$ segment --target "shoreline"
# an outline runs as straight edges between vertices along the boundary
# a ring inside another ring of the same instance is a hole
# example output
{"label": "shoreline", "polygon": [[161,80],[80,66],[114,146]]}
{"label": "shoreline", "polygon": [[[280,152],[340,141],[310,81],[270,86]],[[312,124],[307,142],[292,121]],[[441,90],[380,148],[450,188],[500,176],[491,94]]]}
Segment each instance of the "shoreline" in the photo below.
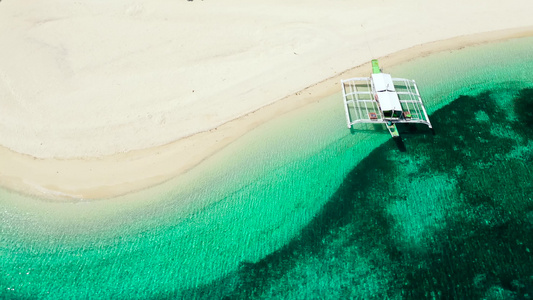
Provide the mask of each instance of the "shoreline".
{"label": "shoreline", "polygon": [[[341,78],[345,78],[368,75],[370,62],[356,66],[285,97],[236,119],[227,122],[214,129],[195,134],[164,145],[105,156],[95,157],[60,159],[38,158],[16,152],[4,147],[0,146],[0,185],[5,189],[32,196],[59,201],[78,199],[86,200],[112,198],[152,187],[185,173],[252,130],[274,118],[320,100],[333,94],[340,92],[339,83]],[[465,35],[411,47],[379,58],[381,65],[386,67],[403,63],[438,52],[458,50],[467,47],[524,37],[533,36],[533,27],[520,28]]]}

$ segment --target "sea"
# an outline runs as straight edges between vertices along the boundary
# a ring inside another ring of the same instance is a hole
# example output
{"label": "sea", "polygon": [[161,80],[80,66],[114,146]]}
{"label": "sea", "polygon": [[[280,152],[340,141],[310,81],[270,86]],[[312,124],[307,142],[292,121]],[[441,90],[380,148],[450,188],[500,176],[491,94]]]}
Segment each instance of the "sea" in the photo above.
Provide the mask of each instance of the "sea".
{"label": "sea", "polygon": [[251,131],[185,174],[152,188],[110,199],[56,201],[0,190],[0,299],[533,299],[533,38],[520,38],[431,54],[393,66],[382,65],[384,71],[396,77],[415,79],[429,114],[435,134],[425,126],[400,126],[404,149],[399,149],[384,127],[360,124],[351,130],[347,129],[339,82],[339,92],[294,111],[283,114]]}

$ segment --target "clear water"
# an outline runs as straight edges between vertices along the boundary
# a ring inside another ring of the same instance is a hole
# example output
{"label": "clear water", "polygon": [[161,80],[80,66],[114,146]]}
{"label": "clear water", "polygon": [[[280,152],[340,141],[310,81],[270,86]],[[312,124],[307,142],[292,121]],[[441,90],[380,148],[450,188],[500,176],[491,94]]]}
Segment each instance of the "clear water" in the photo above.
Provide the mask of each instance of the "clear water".
{"label": "clear water", "polygon": [[416,78],[438,135],[432,136],[423,128],[402,128],[407,152],[399,152],[386,131],[366,127],[354,134],[346,129],[340,93],[295,112],[286,114],[260,127],[226,148],[186,175],[151,189],[119,198],[88,202],[53,203],[0,190],[0,298],[230,298],[272,298],[297,299],[320,298],[529,298],[533,297],[533,200],[533,144],[532,123],[533,39],[527,38],[432,55],[386,69],[396,77]]}

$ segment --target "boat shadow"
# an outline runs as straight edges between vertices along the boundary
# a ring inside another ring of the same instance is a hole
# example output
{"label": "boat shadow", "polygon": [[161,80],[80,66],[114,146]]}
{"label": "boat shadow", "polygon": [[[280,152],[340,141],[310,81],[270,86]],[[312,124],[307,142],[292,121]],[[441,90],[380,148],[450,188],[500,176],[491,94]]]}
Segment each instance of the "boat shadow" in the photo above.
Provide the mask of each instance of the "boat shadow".
{"label": "boat shadow", "polygon": [[[400,152],[406,152],[407,148],[404,139],[408,139],[411,137],[422,135],[435,135],[435,132],[433,128],[429,128],[426,124],[406,123],[396,123],[396,127],[400,136],[397,138],[393,138],[394,141],[397,147]],[[374,124],[358,124],[357,129],[350,127],[350,133],[353,135],[363,132],[378,132],[383,131],[383,134],[387,134],[386,127],[384,123],[376,123]]]}

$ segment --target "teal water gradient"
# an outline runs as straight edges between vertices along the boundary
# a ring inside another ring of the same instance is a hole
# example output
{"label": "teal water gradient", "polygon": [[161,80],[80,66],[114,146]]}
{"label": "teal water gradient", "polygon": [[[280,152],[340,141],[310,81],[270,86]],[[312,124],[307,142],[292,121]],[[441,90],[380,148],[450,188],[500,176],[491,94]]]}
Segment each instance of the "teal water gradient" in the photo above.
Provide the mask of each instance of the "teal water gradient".
{"label": "teal water gradient", "polygon": [[[448,173],[424,170],[428,158],[437,159],[430,153],[423,156],[401,157],[408,174],[426,174],[426,178],[416,178],[406,191],[407,179],[397,170],[390,170],[389,160],[399,154],[384,145],[385,150],[372,150],[390,141],[386,131],[367,130],[351,134],[345,127],[340,95],[338,94],[261,126],[183,177],[149,190],[118,198],[91,202],[49,203],[4,191],[0,194],[1,233],[0,242],[0,296],[7,298],[219,298],[226,296],[237,298],[259,297],[306,298],[316,295],[328,298],[349,297],[420,295],[414,287],[402,294],[411,281],[392,272],[398,265],[394,257],[418,247],[418,251],[425,251],[429,227],[440,235],[450,221],[446,217],[465,203],[449,200],[456,197],[457,183]],[[519,90],[533,86],[532,38],[527,38],[433,55],[385,70],[397,77],[415,78],[431,114],[462,95],[475,97],[492,90],[496,103],[511,112]],[[355,186],[361,191],[360,201],[342,202],[336,195],[347,189],[347,180],[361,184],[378,175],[387,175],[390,185],[399,188],[389,190],[368,184]],[[508,123],[490,127],[494,135],[523,139],[515,130],[507,130]],[[488,111],[464,111],[481,122],[494,118]],[[416,147],[416,139],[427,138],[425,133],[406,139],[408,152]],[[481,290],[486,288],[484,282],[493,278],[488,270],[477,278]],[[530,147],[526,144],[511,149],[523,156],[529,155]],[[437,133],[447,131],[445,116],[436,128]],[[501,283],[493,282],[494,289],[512,290]],[[445,157],[457,150],[452,147],[441,154]],[[406,198],[395,199],[399,189]],[[437,143],[428,149],[442,151]],[[418,261],[423,264],[432,263],[430,259]],[[509,113],[506,118],[512,119],[515,114]]]}

